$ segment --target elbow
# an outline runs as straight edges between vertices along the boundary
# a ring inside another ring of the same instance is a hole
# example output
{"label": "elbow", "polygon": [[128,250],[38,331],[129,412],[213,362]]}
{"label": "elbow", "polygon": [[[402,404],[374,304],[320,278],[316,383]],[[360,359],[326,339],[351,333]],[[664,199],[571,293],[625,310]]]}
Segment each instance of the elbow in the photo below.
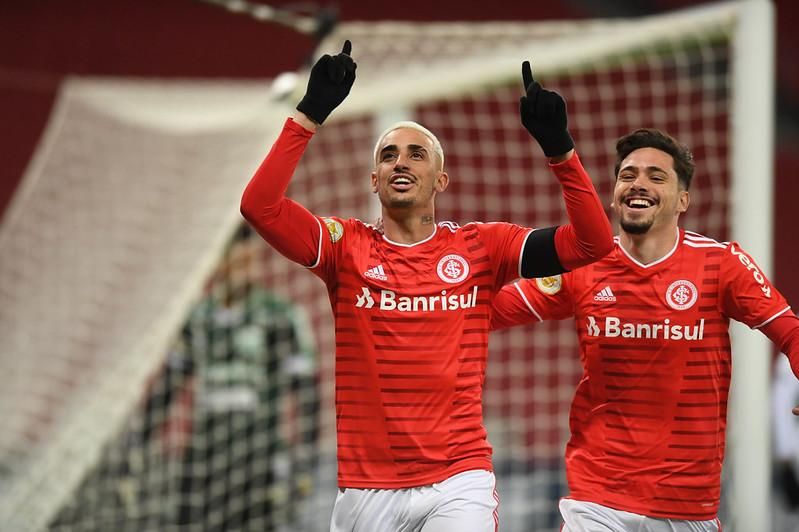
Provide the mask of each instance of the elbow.
{"label": "elbow", "polygon": [[601,230],[597,230],[595,235],[596,239],[590,244],[592,245],[586,247],[584,255],[590,262],[598,261],[608,255],[613,250],[615,245],[612,230],[609,221],[605,218],[603,223],[601,225]]}
{"label": "elbow", "polygon": [[611,253],[614,247],[614,242],[612,233],[609,226],[608,227],[607,234],[603,238],[600,243],[596,246],[595,253],[595,260],[599,260]]}
{"label": "elbow", "polygon": [[252,198],[252,194],[249,189],[245,189],[241,199],[240,206],[240,212],[244,219],[250,223],[254,220],[256,216],[255,212],[256,210],[254,202]]}

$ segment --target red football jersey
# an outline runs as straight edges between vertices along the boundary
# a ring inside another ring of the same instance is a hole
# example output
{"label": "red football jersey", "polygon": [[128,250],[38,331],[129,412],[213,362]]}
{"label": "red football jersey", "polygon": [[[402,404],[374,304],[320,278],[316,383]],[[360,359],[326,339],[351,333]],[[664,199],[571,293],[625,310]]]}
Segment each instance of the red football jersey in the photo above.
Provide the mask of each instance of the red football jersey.
{"label": "red football jersey", "polygon": [[[391,242],[378,230],[356,219],[320,218],[283,195],[312,133],[290,119],[242,196],[241,212],[265,240],[286,257],[313,270],[327,285],[336,325],[336,397],[339,483],[340,487],[401,488],[432,484],[469,469],[491,469],[491,451],[482,422],[481,396],[485,373],[490,306],[502,285],[520,276],[521,253],[530,229],[507,223],[473,223],[462,227],[446,221],[437,225],[429,238],[410,246]],[[551,166],[562,186],[570,224],[559,227],[553,237],[560,263],[570,268],[601,256],[610,243],[610,228],[596,193],[577,156]]]}
{"label": "red football jersey", "polygon": [[654,517],[699,520],[713,519],[717,514],[720,496],[720,476],[724,454],[727,402],[731,371],[731,357],[728,327],[731,318],[757,329],[789,311],[789,305],[737,243],[722,243],[692,232],[680,231],[675,247],[665,257],[646,266],[636,261],[618,245],[610,255],[598,262],[560,276],[522,281],[506,287],[495,300],[492,327],[497,328],[533,321],[574,317],[580,344],[583,372],[570,411],[571,436],[566,449],[566,466],[570,497]]}
{"label": "red football jersey", "polygon": [[486,366],[490,304],[502,285],[519,277],[520,254],[529,229],[506,223],[472,223],[461,227],[450,222],[439,223],[431,237],[414,245],[394,244],[372,226],[355,219],[319,218],[323,235],[319,260],[310,268],[326,282],[335,319],[336,337],[336,404],[340,487],[395,488],[432,484],[469,469],[491,469],[491,450],[483,425],[481,400]]}

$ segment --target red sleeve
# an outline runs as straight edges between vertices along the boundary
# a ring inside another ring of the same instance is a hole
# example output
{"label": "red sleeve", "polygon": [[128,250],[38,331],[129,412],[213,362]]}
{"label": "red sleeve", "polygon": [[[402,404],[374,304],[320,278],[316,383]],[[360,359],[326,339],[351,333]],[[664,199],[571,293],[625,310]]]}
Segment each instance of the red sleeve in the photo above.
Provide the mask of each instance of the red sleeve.
{"label": "red sleeve", "polygon": [[321,225],[317,218],[302,206],[284,196],[290,180],[313,133],[288,118],[283,129],[265,159],[257,170],[244,191],[241,202],[241,213],[254,229],[279,252],[291,260],[305,266],[312,266],[317,262],[320,248]]}
{"label": "red sleeve", "polygon": [[493,280],[494,284],[494,290],[498,291],[507,283],[520,277],[520,265],[523,248],[527,238],[531,232],[529,228],[505,222],[475,222],[471,224],[480,235],[483,243],[486,247],[495,275]]}
{"label": "red sleeve", "polygon": [[492,309],[490,323],[490,330],[502,329],[532,322],[542,321],[541,318],[529,304],[518,282],[503,287],[492,302]]}
{"label": "red sleeve", "polygon": [[567,270],[572,270],[600,259],[612,251],[614,245],[611,226],[595,189],[576,152],[569,160],[549,165],[561,183],[567,212],[570,223],[558,228],[555,234],[555,245],[560,264]]}
{"label": "red sleeve", "polygon": [[785,312],[759,329],[787,356],[794,374],[799,378],[799,318],[791,312]]}
{"label": "red sleeve", "polygon": [[726,249],[727,254],[720,263],[719,281],[720,307],[723,314],[754,329],[758,329],[766,325],[781,315],[789,311],[790,307],[782,294],[773,286],[752,257],[745,252],[737,242],[731,242]]}
{"label": "red sleeve", "polygon": [[502,288],[492,302],[492,309],[490,325],[492,330],[500,329],[528,323],[533,323],[548,320],[557,320],[569,318],[574,315],[574,307],[571,295],[571,272],[563,275],[532,279],[522,279]]}

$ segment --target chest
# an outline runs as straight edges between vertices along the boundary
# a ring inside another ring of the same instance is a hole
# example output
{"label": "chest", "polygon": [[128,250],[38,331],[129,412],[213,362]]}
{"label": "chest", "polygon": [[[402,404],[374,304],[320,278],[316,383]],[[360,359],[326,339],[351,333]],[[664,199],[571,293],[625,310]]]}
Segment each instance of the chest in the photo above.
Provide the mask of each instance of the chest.
{"label": "chest", "polygon": [[592,268],[575,278],[575,313],[579,316],[592,316],[606,318],[618,317],[620,321],[660,324],[665,327],[679,323],[692,325],[703,319],[715,319],[719,313],[719,265],[706,261],[682,260],[678,258],[667,265],[650,269],[634,268],[618,260]]}

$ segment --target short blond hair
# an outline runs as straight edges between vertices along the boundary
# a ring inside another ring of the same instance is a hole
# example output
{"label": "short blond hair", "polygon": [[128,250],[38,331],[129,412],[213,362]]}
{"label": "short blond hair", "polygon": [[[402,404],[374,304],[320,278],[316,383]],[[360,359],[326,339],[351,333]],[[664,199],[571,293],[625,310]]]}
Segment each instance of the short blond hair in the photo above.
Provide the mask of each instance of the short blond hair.
{"label": "short blond hair", "polygon": [[444,164],[444,155],[442,145],[436,136],[429,130],[417,122],[411,121],[399,121],[390,126],[380,134],[374,148],[374,158],[375,164],[377,164],[381,145],[387,135],[392,132],[399,129],[413,129],[422,133],[431,141],[434,153],[438,158],[440,162],[440,170],[443,170]]}

